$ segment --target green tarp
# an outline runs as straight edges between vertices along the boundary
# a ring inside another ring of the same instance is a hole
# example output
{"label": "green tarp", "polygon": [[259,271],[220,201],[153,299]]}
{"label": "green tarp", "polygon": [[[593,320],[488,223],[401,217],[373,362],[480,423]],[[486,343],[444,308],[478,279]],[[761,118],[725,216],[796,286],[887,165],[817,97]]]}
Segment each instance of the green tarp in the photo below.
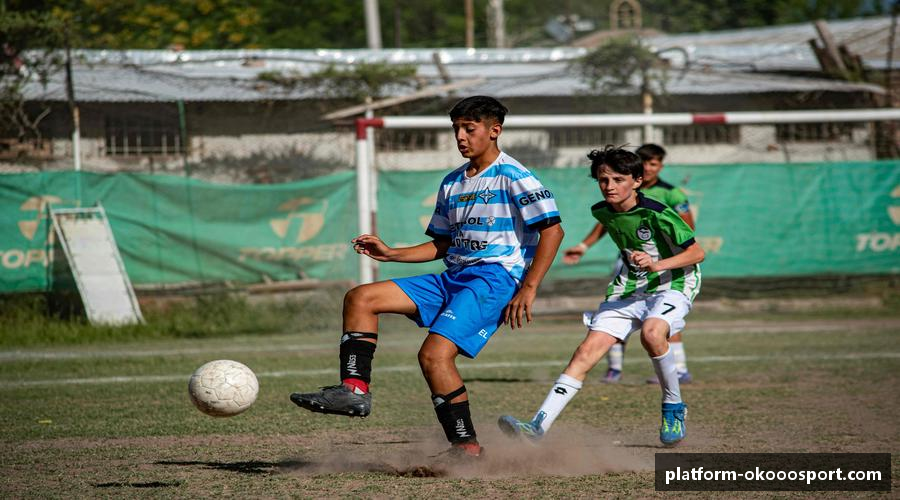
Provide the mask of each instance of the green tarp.
{"label": "green tarp", "polygon": [[[106,210],[129,276],[134,284],[162,284],[196,282],[287,280],[303,277],[326,279],[357,279],[359,262],[348,241],[357,234],[354,173],[345,172],[300,182],[275,185],[227,185],[159,175],[55,172],[51,173],[0,175],[0,292],[45,290],[49,287],[47,202],[60,207],[90,206],[99,200]],[[900,272],[900,161],[852,163],[667,166],[661,177],[687,191],[698,223],[698,239],[708,253],[703,267],[704,277],[780,276],[886,273]],[[388,245],[416,244],[425,241],[424,229],[433,210],[436,188],[447,171],[380,172],[377,229]],[[578,243],[594,224],[588,208],[601,199],[597,185],[587,175],[587,169],[535,169],[536,174],[556,196],[566,232],[563,248]],[[547,279],[608,276],[616,252],[609,240],[603,240],[575,267],[556,262]],[[442,270],[441,262],[418,264],[379,264],[380,279]]]}
{"label": "green tarp", "polygon": [[81,200],[76,199],[76,173],[0,175],[0,291],[42,290],[48,288],[47,251],[48,224],[46,202],[60,207],[89,206],[100,200],[105,209],[128,274],[134,284],[160,284],[194,282],[289,280],[304,277],[326,279],[348,279],[358,275],[358,262],[348,243],[349,235],[356,229],[355,182],[353,173],[341,173],[298,183],[274,185],[223,185],[171,176],[128,174],[81,174]]}
{"label": "green tarp", "polygon": [[[666,166],[660,177],[687,191],[696,220],[698,240],[708,254],[702,266],[704,277],[782,276],[824,274],[897,273],[900,269],[900,161],[881,162],[809,164],[765,164]],[[446,172],[382,172],[379,177],[379,231],[389,244],[424,241],[423,230],[432,211],[436,188]],[[597,183],[588,177],[589,169],[585,167],[580,169],[532,169],[542,182],[554,192],[566,232],[563,248],[575,245],[583,239],[596,222],[590,214],[589,207],[602,199]],[[561,252],[546,278],[579,278],[609,275],[617,253],[610,239],[605,238],[589,250],[579,265],[569,266],[561,262]],[[389,263],[381,265],[381,277],[393,277],[440,270],[440,266],[433,263],[411,265]]]}

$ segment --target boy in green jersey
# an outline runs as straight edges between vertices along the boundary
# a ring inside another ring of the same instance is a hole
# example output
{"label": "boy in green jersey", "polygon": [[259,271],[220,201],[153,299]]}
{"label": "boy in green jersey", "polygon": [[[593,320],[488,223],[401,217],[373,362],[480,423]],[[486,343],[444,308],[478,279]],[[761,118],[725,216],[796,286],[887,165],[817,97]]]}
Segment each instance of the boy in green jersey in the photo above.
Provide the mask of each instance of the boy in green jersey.
{"label": "boy in green jersey", "polygon": [[686,408],[681,396],[675,361],[667,338],[682,328],[700,287],[699,263],[704,259],[704,252],[695,241],[693,230],[670,208],[638,191],[643,179],[643,164],[637,154],[609,146],[602,151],[592,151],[588,156],[591,160],[591,177],[598,181],[604,200],[591,208],[592,214],[606,229],[622,254],[622,259],[607,290],[606,298],[597,312],[585,314],[587,335],[554,385],[540,408],[530,422],[521,422],[510,416],[501,416],[497,424],[506,434],[539,440],[579,390],[588,373],[615,343],[626,340],[633,331],[640,330],[641,342],[651,359],[662,390],[662,422],[659,436],[664,445],[673,445],[685,437],[684,419]]}
{"label": "boy in green jersey", "polygon": [[[662,202],[674,210],[694,230],[695,226],[687,197],[682,190],[659,178],[659,173],[664,166],[663,162],[666,155],[665,149],[653,143],[643,145],[636,150],[636,154],[642,158],[644,174],[640,190],[643,194]],[[588,235],[579,244],[564,251],[563,263],[572,264],[579,262],[586,250],[600,239],[607,232],[602,224],[597,223]],[[622,376],[625,343],[618,343],[611,347],[607,355],[608,368],[602,380],[607,383],[618,383]],[[669,340],[674,354],[681,384],[692,382],[692,377],[687,367],[687,360],[682,341],[681,331],[674,333]],[[658,378],[652,376],[647,383],[658,383]]]}

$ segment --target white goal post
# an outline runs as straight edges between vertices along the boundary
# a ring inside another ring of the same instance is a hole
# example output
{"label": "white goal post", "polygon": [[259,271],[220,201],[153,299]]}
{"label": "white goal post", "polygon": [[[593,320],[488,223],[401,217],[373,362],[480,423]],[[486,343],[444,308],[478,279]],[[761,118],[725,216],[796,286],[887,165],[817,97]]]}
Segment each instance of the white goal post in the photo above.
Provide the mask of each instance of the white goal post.
{"label": "white goal post", "polygon": [[[509,116],[504,123],[504,128],[542,128],[651,126],[733,124],[766,124],[891,121],[900,120],[900,109],[888,108],[868,109],[779,111],[700,113],[614,114],[526,115]],[[402,129],[445,129],[449,127],[449,118],[445,116],[386,116],[374,118],[357,118],[356,123],[356,161],[358,216],[360,234],[372,233],[374,199],[377,192],[372,187],[375,177],[369,152],[374,150],[373,138],[368,131],[373,128]],[[360,264],[359,281],[362,285],[374,281],[374,265],[370,258],[360,254]]]}

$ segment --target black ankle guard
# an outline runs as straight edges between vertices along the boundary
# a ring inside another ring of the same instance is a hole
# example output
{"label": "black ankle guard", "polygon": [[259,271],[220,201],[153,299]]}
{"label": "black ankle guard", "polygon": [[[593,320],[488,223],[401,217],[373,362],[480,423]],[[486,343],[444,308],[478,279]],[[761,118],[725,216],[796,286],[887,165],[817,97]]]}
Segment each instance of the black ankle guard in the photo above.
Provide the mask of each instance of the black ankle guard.
{"label": "black ankle guard", "polygon": [[463,386],[445,395],[432,395],[432,400],[435,406],[435,411],[438,419],[445,433],[446,438],[452,443],[459,443],[473,441],[476,439],[476,434],[470,413],[469,402],[451,403],[452,399],[466,392],[465,386]]}
{"label": "black ankle guard", "polygon": [[371,370],[372,362],[377,344],[359,339],[366,338],[377,338],[377,334],[358,332],[346,332],[342,338],[340,346],[340,372],[341,380],[352,378],[361,380],[368,384],[371,380]]}

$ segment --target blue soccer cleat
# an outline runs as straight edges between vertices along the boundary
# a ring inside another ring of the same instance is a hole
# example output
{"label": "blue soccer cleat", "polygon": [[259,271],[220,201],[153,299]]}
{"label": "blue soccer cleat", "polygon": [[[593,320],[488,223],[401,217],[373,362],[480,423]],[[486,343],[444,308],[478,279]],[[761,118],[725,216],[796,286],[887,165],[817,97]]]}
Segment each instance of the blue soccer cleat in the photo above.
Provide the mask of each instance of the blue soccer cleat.
{"label": "blue soccer cleat", "polygon": [[498,421],[498,426],[503,433],[510,437],[517,437],[522,438],[527,442],[531,444],[536,444],[544,436],[544,431],[541,424],[546,414],[543,412],[539,412],[535,419],[530,422],[522,422],[511,416],[505,415],[500,417]]}
{"label": "blue soccer cleat", "polygon": [[611,384],[615,384],[620,382],[622,377],[622,371],[610,368],[606,373],[602,380],[603,383]]}
{"label": "blue soccer cleat", "polygon": [[686,432],[684,421],[687,413],[687,406],[682,402],[680,403],[662,403],[662,420],[660,430],[660,441],[665,445],[669,446],[674,445],[684,439]]}

